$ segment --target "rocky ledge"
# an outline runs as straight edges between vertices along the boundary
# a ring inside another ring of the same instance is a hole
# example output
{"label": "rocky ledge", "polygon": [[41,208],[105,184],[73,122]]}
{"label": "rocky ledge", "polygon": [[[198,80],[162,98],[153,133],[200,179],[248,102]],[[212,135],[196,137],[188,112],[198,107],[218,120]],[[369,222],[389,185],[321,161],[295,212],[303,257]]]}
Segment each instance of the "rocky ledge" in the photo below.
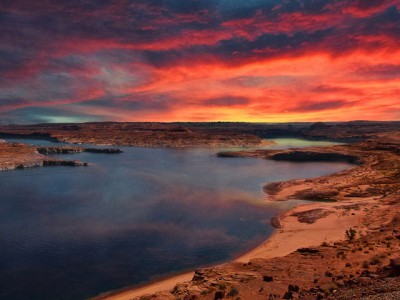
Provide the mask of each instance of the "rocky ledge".
{"label": "rocky ledge", "polygon": [[38,147],[36,148],[39,153],[42,154],[46,155],[51,154],[73,154],[85,152],[96,153],[112,154],[116,154],[123,153],[123,151],[119,149],[115,148],[85,148],[81,147],[63,146],[47,146],[45,147]]}
{"label": "rocky ledge", "polygon": [[234,157],[254,157],[274,160],[281,161],[304,162],[335,162],[340,161],[358,164],[362,162],[358,156],[346,153],[338,147],[333,147],[324,149],[318,148],[297,149],[281,150],[262,150],[248,151],[226,152],[221,152],[216,155],[219,157],[227,158]]}
{"label": "rocky ledge", "polygon": [[36,148],[39,153],[44,155],[53,154],[73,154],[80,153],[84,151],[84,148],[77,147],[63,146],[49,146],[45,147],[38,147]]}
{"label": "rocky ledge", "polygon": [[85,148],[84,150],[85,152],[96,153],[113,154],[118,154],[123,153],[123,151],[117,148]]}
{"label": "rocky ledge", "polygon": [[75,160],[70,161],[68,160],[61,160],[53,159],[49,158],[44,155],[39,153],[35,147],[24,144],[18,143],[12,143],[0,142],[0,171],[27,168],[41,166],[87,166],[87,163]]}
{"label": "rocky ledge", "polygon": [[43,162],[43,166],[88,166],[88,163],[83,162],[76,160],[44,160]]}

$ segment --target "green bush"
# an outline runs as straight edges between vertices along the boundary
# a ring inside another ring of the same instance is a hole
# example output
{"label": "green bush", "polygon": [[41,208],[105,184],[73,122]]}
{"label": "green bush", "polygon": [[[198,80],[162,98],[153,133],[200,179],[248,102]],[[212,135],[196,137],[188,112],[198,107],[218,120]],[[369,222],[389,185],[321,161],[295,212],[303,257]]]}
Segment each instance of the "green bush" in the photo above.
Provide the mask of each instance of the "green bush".
{"label": "green bush", "polygon": [[356,234],[356,230],[352,229],[354,228],[349,228],[349,229],[345,231],[345,235],[347,239],[351,241],[355,239]]}

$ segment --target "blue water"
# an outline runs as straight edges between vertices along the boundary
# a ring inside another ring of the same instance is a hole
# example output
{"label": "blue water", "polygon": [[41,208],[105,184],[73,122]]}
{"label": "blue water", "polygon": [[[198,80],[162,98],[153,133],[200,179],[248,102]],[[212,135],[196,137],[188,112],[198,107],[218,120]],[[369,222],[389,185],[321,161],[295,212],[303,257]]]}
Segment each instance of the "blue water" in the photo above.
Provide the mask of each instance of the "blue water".
{"label": "blue water", "polygon": [[[84,299],[102,292],[153,279],[157,276],[223,261],[235,257],[259,244],[272,233],[269,219],[293,203],[268,203],[261,187],[267,182],[296,178],[313,177],[340,171],[350,166],[344,163],[301,163],[279,162],[248,158],[225,159],[216,157],[217,149],[122,148],[125,153],[116,155],[85,153],[73,155],[59,155],[58,158],[77,159],[90,163],[90,167],[46,167],[0,172],[0,299],[61,300]],[[45,142],[36,140],[23,141],[40,145]]]}

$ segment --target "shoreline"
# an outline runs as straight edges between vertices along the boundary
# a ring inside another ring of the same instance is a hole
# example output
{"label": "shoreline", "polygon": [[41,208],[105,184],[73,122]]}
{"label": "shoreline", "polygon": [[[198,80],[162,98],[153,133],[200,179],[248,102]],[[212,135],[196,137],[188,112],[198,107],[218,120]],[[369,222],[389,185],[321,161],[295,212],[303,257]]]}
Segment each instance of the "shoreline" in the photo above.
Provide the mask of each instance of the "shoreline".
{"label": "shoreline", "polygon": [[[377,166],[381,165],[387,170],[386,160],[396,162],[395,152],[389,155],[394,147],[390,146],[383,151],[372,142],[350,145],[306,148],[302,150],[284,150],[279,152],[287,155],[285,160],[297,159],[300,151],[302,160],[314,159],[319,160],[339,154],[341,159],[344,154],[360,158],[358,162],[353,167],[334,174],[308,179],[299,179],[270,184],[268,188],[263,190],[268,194],[269,201],[282,201],[294,199],[305,200],[321,200],[321,201],[301,204],[281,213],[278,218],[282,227],[275,230],[262,244],[233,260],[207,268],[197,269],[192,281],[189,273],[182,277],[173,276],[160,282],[151,282],[141,287],[120,293],[117,291],[107,296],[92,298],[106,300],[121,300],[138,299],[142,296],[154,295],[154,299],[172,299],[178,295],[203,295],[207,299],[207,293],[214,293],[214,287],[218,286],[218,282],[235,282],[242,288],[249,289],[243,293],[253,294],[254,288],[250,289],[251,285],[242,285],[238,279],[241,270],[246,269],[246,280],[255,280],[261,273],[255,274],[252,265],[262,263],[267,264],[277,261],[285,261],[299,254],[299,249],[306,249],[307,253],[319,252],[327,245],[345,244],[350,242],[346,237],[345,232],[351,228],[355,229],[360,237],[367,236],[372,233],[367,215],[378,209],[386,214],[390,214],[390,204],[386,203],[385,195],[378,189],[372,189],[377,178],[385,178],[385,184],[396,184],[396,181],[386,179],[388,173]],[[269,158],[279,151],[245,151],[234,155],[248,157]],[[303,288],[308,288],[313,285],[312,279],[308,279]],[[289,273],[282,278],[283,282],[291,278],[293,274]],[[280,295],[283,291],[282,283],[277,288]],[[383,224],[382,220],[378,218],[376,223]],[[286,268],[291,268],[285,262]],[[373,178],[370,183],[368,178]]]}
{"label": "shoreline", "polygon": [[[275,229],[269,237],[256,247],[224,263],[216,264],[209,267],[222,267],[227,264],[232,263],[248,263],[253,259],[269,259],[287,256],[300,248],[304,248],[320,246],[323,242],[332,243],[345,240],[344,231],[350,227],[360,228],[361,224],[360,220],[365,214],[361,214],[354,216],[350,215],[345,217],[339,213],[335,215],[333,207],[338,205],[347,206],[361,203],[357,201],[339,202],[314,202],[310,201],[310,203],[303,203],[296,206],[279,214],[276,218],[279,218],[283,227]],[[195,270],[171,276],[161,279],[123,288],[118,290],[101,293],[90,300],[126,300],[139,299],[143,296],[148,296],[157,293],[163,294],[170,291],[178,284],[190,282],[195,274]],[[334,212],[327,217],[323,217],[311,224],[303,224],[297,220],[291,214],[307,211],[311,209],[328,209]],[[310,239],[310,233],[318,231],[318,235],[313,235]],[[363,202],[370,204],[372,200],[365,201],[365,198]]]}
{"label": "shoreline", "polygon": [[130,300],[134,298],[139,297],[146,294],[152,294],[158,291],[171,290],[178,283],[190,281],[195,273],[194,269],[193,271],[185,272],[180,274],[172,275],[166,275],[165,278],[157,279],[154,281],[145,282],[137,285],[130,286],[115,290],[104,292],[94,297],[88,299],[95,300],[100,300],[104,299],[111,300]]}
{"label": "shoreline", "polygon": [[[268,184],[264,188],[270,201],[285,201],[294,199],[319,200],[321,201],[304,203],[282,212],[277,218],[282,227],[277,229],[261,244],[235,259],[191,272],[184,272],[178,275],[167,275],[163,278],[118,290],[103,293],[91,299],[131,300],[143,296],[153,295],[154,299],[174,299],[178,295],[197,295],[207,300],[215,291],[215,287],[228,282],[228,289],[239,287],[241,295],[249,295],[255,291],[254,283],[265,285],[273,292],[284,293],[283,286],[294,279],[290,271],[279,282],[279,289],[259,281],[256,277],[263,279],[263,272],[274,272],[269,265],[277,261],[288,270],[293,262],[292,257],[299,258],[300,248],[305,248],[306,253],[324,252],[325,247],[338,248],[338,244],[342,251],[334,250],[341,255],[346,248],[353,247],[351,253],[362,251],[362,247],[356,248],[343,234],[350,228],[355,228],[362,244],[371,237],[377,239],[373,232],[385,227],[396,212],[391,211],[391,205],[396,205],[400,199],[395,195],[400,186],[397,180],[399,174],[394,166],[399,166],[398,145],[396,138],[400,140],[400,135],[382,134],[378,139],[350,145],[281,150],[261,150],[236,152],[235,156],[265,158],[284,157],[278,160],[308,161],[313,159],[317,161],[334,158],[347,159],[351,154],[360,159],[360,163],[351,168],[329,175],[308,179],[297,179]],[[297,276],[301,289],[307,292],[314,293],[311,287],[322,290],[321,285],[312,284],[312,278],[304,278]],[[343,276],[360,274],[361,262],[357,261],[352,270],[342,269],[343,275],[350,271],[354,272]],[[363,251],[359,257],[370,260],[372,256],[369,251]],[[387,261],[391,255],[386,250],[381,258]],[[343,257],[337,256],[332,262],[342,264]],[[239,278],[244,269],[248,278]],[[321,254],[321,262],[326,264],[328,260]],[[246,287],[247,281],[241,280],[253,280]],[[369,250],[376,251],[371,245]],[[359,273],[353,274],[358,267]],[[385,232],[390,232],[389,226]],[[394,248],[388,244],[387,248]],[[341,280],[338,276],[335,280]]]}

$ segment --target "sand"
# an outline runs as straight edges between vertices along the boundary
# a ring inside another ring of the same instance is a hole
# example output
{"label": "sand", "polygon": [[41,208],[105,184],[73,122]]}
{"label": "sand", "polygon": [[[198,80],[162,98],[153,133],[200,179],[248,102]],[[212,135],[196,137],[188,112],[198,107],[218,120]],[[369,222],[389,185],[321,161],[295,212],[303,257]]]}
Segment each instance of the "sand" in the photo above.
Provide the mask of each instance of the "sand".
{"label": "sand", "polygon": [[[238,258],[237,261],[246,262],[254,258],[262,258],[264,259],[285,256],[301,248],[321,245],[323,242],[330,243],[345,239],[344,231],[351,227],[358,228],[359,231],[362,227],[361,220],[366,213],[361,212],[356,215],[346,214],[336,208],[340,204],[332,202],[333,203],[316,203],[301,205],[282,214],[279,218],[283,228],[275,230],[274,234],[258,247]],[[323,217],[311,224],[298,222],[297,217],[291,215],[295,213],[307,211],[316,209],[322,209],[332,213],[327,216]],[[352,205],[355,202],[341,202],[340,206]],[[364,198],[362,202],[367,202]]]}
{"label": "sand", "polygon": [[[344,233],[346,229],[353,227],[362,230],[361,220],[365,214],[362,210],[355,215],[344,213],[343,209],[337,209],[338,206],[346,206],[361,202],[355,199],[354,201],[325,203],[318,202],[300,205],[290,210],[283,213],[279,216],[283,229],[276,229],[274,233],[263,243],[254,249],[236,259],[235,261],[245,263],[254,258],[260,258],[265,259],[285,256],[303,247],[318,246],[325,242],[330,243],[346,239]],[[129,300],[140,296],[153,294],[157,292],[168,291],[172,290],[176,284],[192,280],[194,272],[190,272],[184,274],[172,277],[136,288],[125,289],[121,291],[97,297],[94,299],[121,300]],[[331,213],[311,224],[299,222],[298,218],[291,214],[312,210],[319,209],[330,211]],[[362,202],[367,204],[370,200],[364,198]]]}
{"label": "sand", "polygon": [[[353,155],[359,158],[362,164],[335,174],[309,179],[299,179],[282,182],[278,187],[264,189],[269,194],[268,201],[278,201],[292,199],[316,199],[324,202],[311,202],[294,208],[279,215],[279,222],[282,228],[277,229],[272,236],[256,248],[233,261],[200,272],[194,281],[190,282],[193,273],[187,274],[119,293],[112,294],[99,299],[133,299],[139,296],[157,294],[156,299],[173,299],[177,295],[200,295],[205,299],[212,299],[215,293],[215,287],[224,282],[228,282],[240,290],[240,294],[247,299],[266,299],[260,291],[260,285],[264,285],[270,292],[274,291],[281,296],[284,292],[284,285],[295,280],[302,283],[305,290],[312,288],[318,270],[327,267],[333,267],[329,272],[339,272],[338,277],[350,272],[360,271],[361,262],[356,260],[371,261],[372,257],[383,254],[386,258],[396,250],[397,244],[386,245],[384,240],[380,240],[381,230],[386,230],[387,238],[393,238],[391,229],[383,229],[394,217],[395,210],[390,209],[398,200],[399,183],[398,178],[400,173],[397,172],[400,162],[398,154],[398,140],[390,144],[378,144],[374,141],[350,145],[304,149],[305,154],[310,151],[324,153],[339,153]],[[318,247],[321,252],[321,244],[333,244],[319,260],[306,261],[295,252],[300,248]],[[269,285],[257,278],[262,275],[262,270],[282,275],[276,268],[283,270],[290,269],[300,274],[289,272],[282,277],[279,282]],[[346,241],[345,231],[354,227],[360,238],[357,247]],[[304,262],[309,273],[306,282],[302,282],[303,278],[301,274]],[[243,152],[241,156],[259,157],[260,151]],[[348,251],[346,262],[351,262],[351,268],[346,267],[341,253]],[[344,248],[334,250],[341,242]],[[378,236],[374,236],[374,230],[379,230]],[[341,270],[333,270],[340,265]],[[333,279],[329,278],[327,283],[331,283]],[[395,221],[392,226],[397,229]],[[380,248],[372,246],[381,244]],[[252,282],[246,281],[252,277]],[[174,294],[169,293],[173,288]],[[242,280],[237,277],[243,276]]]}
{"label": "sand", "polygon": [[158,291],[171,290],[177,283],[181,282],[190,281],[195,273],[193,272],[188,272],[183,274],[175,276],[146,285],[142,286],[143,287],[124,289],[123,291],[115,292],[116,293],[111,292],[111,294],[97,297],[95,299],[120,300],[130,300],[136,297],[148,294],[152,294]]}

